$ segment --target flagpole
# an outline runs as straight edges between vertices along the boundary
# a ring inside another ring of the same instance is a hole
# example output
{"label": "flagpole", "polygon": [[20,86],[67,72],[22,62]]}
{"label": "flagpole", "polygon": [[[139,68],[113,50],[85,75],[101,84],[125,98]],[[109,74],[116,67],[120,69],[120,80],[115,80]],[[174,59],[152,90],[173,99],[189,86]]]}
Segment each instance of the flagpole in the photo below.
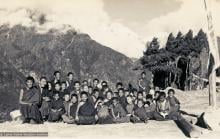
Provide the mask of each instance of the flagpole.
{"label": "flagpole", "polygon": [[[217,62],[216,64],[217,60],[216,62],[215,60],[214,67],[209,75],[209,105],[214,109],[218,108],[217,107],[217,100],[216,83],[216,70]],[[216,47],[218,48],[216,43],[216,36],[214,34],[214,27],[213,27],[211,11],[208,7],[209,2],[208,4],[206,1],[207,0],[204,0],[204,4],[207,15],[208,29],[208,40],[210,49],[216,48]],[[213,55],[219,60],[219,55],[215,53],[219,53],[218,52],[214,51]]]}

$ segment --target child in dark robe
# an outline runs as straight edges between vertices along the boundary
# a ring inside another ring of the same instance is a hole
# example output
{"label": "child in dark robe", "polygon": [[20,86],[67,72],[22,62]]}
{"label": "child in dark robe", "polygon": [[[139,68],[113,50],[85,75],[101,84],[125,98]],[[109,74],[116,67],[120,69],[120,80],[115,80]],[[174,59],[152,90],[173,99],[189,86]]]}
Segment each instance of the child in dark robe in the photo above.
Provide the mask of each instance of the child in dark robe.
{"label": "child in dark robe", "polygon": [[100,124],[112,124],[113,122],[112,116],[110,115],[109,108],[108,106],[104,105],[104,99],[101,97],[100,96],[97,100],[96,105],[95,103],[95,107],[97,112],[98,119],[97,123]]}
{"label": "child in dark robe", "polygon": [[143,91],[138,91],[136,100],[135,101],[135,105],[137,105],[137,101],[140,100],[144,100],[144,98]]}
{"label": "child in dark robe", "polygon": [[65,110],[63,102],[60,98],[59,95],[59,93],[55,93],[54,95],[54,99],[52,100],[51,105],[50,111],[48,119],[49,122],[57,122],[61,121],[61,116],[64,114]]}
{"label": "child in dark robe", "polygon": [[134,114],[131,118],[131,121],[134,123],[143,123],[141,122],[147,123],[148,119],[149,119],[146,113],[144,106],[144,104],[143,100],[138,100],[137,103],[137,105],[135,109],[134,110]]}
{"label": "child in dark robe", "polygon": [[125,94],[124,93],[124,89],[122,88],[121,87],[118,91],[119,96],[118,100],[119,98],[119,103],[121,104],[124,109],[125,109],[126,105],[127,105],[126,100]]}
{"label": "child in dark robe", "polygon": [[61,75],[60,71],[55,71],[54,74],[54,78],[51,82],[53,90],[55,88],[55,84],[59,82],[60,84]]}
{"label": "child in dark robe", "polygon": [[154,98],[153,97],[153,102],[156,103],[160,95],[160,91],[155,91]]}
{"label": "child in dark robe", "polygon": [[75,119],[77,124],[86,125],[95,124],[97,119],[96,111],[94,105],[89,101],[88,100],[88,94],[86,92],[82,92],[80,96],[81,98],[81,102],[79,102],[79,103],[76,114],[76,119]]}
{"label": "child in dark robe", "polygon": [[75,81],[74,84],[74,90],[70,92],[70,96],[73,96],[71,95],[76,94],[78,97],[78,102],[80,100],[81,86],[80,82],[79,81]]}
{"label": "child in dark robe", "polygon": [[130,118],[131,117],[127,116],[126,112],[122,106],[119,102],[119,99],[115,97],[112,99],[113,103],[110,107],[112,118],[113,116],[113,121],[116,123],[125,123],[130,122]]}
{"label": "child in dark robe", "polygon": [[66,82],[62,82],[61,85],[60,94],[59,95],[62,100],[64,100],[64,96],[67,94],[69,94],[68,90],[67,89]]}
{"label": "child in dark robe", "polygon": [[98,89],[94,89],[91,97],[91,99],[92,97],[91,102],[95,105],[96,102],[98,97],[99,97],[99,90]]}
{"label": "child in dark robe", "polygon": [[156,105],[153,101],[153,96],[150,94],[149,93],[146,97],[146,101],[144,105],[146,113],[149,119],[152,119],[150,120],[154,119],[154,114],[156,110]]}
{"label": "child in dark robe", "polygon": [[127,115],[129,116],[133,115],[134,105],[133,101],[133,97],[129,95],[129,96],[126,97],[127,102],[126,109]]}
{"label": "child in dark robe", "polygon": [[70,110],[70,116],[74,118],[72,119],[75,119],[78,105],[78,96],[75,94],[74,93],[71,97]]}
{"label": "child in dark robe", "polygon": [[[56,82],[54,85],[53,93],[53,97],[54,99],[54,94],[58,94],[57,93],[60,95],[61,86],[60,82]],[[60,97],[60,99],[61,99],[61,98]]]}
{"label": "child in dark robe", "polygon": [[[64,123],[73,124],[75,121],[75,115],[78,103],[76,102],[78,101],[77,98],[78,98],[76,94],[72,95],[71,102],[70,100],[69,102],[70,98],[68,94],[65,94],[64,99],[66,101],[62,102],[64,103],[65,112],[62,116],[62,117]],[[75,111],[74,109],[75,107]],[[73,97],[74,96],[76,97]]]}
{"label": "child in dark robe", "polygon": [[169,101],[170,105],[170,107],[171,111],[178,112],[180,109],[180,103],[178,99],[173,95],[175,95],[175,91],[173,89],[169,89],[168,91],[168,95],[167,100]]}
{"label": "child in dark robe", "polygon": [[111,104],[112,106],[112,99],[113,95],[112,91],[108,91],[106,94],[106,99],[104,99],[104,105],[107,105],[105,106],[110,107]]}
{"label": "child in dark robe", "polygon": [[63,101],[65,112],[65,114],[68,114],[69,112],[70,98],[69,94],[65,94],[64,97],[64,101]]}
{"label": "child in dark robe", "polygon": [[52,99],[53,93],[52,95],[53,92],[52,91],[45,88],[42,93],[42,104],[40,109],[43,120],[46,121],[48,120],[48,117],[50,109],[50,104]]}
{"label": "child in dark robe", "polygon": [[99,81],[96,77],[94,80],[93,78],[93,86],[92,84],[93,89],[99,89],[98,84],[99,86]]}
{"label": "child in dark robe", "polygon": [[71,72],[70,71],[67,75],[67,79],[68,78],[66,82],[67,92],[69,92],[69,93],[74,90],[74,76],[73,78],[74,74]]}
{"label": "child in dark robe", "polygon": [[25,86],[22,90],[21,88],[19,100],[20,108],[21,113],[24,118],[23,124],[24,123],[34,123],[38,124],[43,122],[42,121],[41,114],[39,110],[39,106],[41,101],[41,95],[39,89],[33,86],[34,82],[34,78],[32,77],[27,77],[26,80],[26,88]]}

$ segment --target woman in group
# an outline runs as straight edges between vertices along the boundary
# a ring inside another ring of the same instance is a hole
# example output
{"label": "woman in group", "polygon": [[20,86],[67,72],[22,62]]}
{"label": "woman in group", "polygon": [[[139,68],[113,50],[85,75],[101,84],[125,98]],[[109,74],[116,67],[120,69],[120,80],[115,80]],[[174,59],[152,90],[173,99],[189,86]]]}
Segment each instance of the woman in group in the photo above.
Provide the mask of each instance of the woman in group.
{"label": "woman in group", "polygon": [[39,108],[41,100],[41,95],[39,89],[38,89],[32,85],[35,83],[35,82],[33,77],[27,77],[26,80],[26,84],[24,88],[22,90],[21,88],[19,100],[20,108],[21,113],[24,118],[23,124],[24,123],[35,123],[37,124],[42,123],[41,112],[40,114]]}

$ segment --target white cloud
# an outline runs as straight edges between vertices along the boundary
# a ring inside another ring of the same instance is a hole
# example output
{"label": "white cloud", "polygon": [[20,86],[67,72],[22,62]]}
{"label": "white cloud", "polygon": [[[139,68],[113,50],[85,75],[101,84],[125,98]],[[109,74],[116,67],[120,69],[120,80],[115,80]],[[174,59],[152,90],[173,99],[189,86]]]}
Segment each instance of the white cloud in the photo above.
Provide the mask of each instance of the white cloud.
{"label": "white cloud", "polygon": [[[52,28],[63,28],[63,24],[68,24],[81,31],[82,32],[87,33],[95,40],[102,44],[112,48],[131,57],[137,57],[141,55],[136,51],[141,51],[144,46],[139,39],[138,35],[137,35],[128,28],[116,22],[112,22],[109,18],[107,14],[103,10],[103,4],[101,0],[40,0],[36,1],[30,0],[8,0],[6,1],[0,0],[1,3],[0,8],[0,23],[10,23],[12,26],[17,24],[21,24],[27,26],[37,26],[40,31],[45,30]],[[47,22],[40,27],[37,22],[34,22],[29,18],[30,12],[28,12],[27,8],[31,10],[36,11],[36,13],[41,13],[46,15]]]}

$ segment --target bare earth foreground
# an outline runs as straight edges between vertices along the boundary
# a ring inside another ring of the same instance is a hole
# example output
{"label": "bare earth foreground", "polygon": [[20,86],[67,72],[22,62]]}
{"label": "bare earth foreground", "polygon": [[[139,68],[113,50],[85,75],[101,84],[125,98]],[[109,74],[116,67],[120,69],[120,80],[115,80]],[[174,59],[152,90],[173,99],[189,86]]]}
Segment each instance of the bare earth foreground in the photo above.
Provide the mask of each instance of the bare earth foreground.
{"label": "bare earth foreground", "polygon": [[[3,132],[48,132],[50,137],[63,137],[86,138],[103,138],[101,139],[108,138],[148,138],[164,138],[162,139],[169,138],[187,138],[183,133],[177,126],[173,121],[165,121],[161,122],[155,121],[149,121],[149,124],[135,124],[129,123],[123,124],[101,125],[94,125],[84,126],[70,125],[62,123],[45,123],[42,125],[37,125],[21,124],[17,122],[8,122],[0,124],[0,131]],[[211,110],[208,106],[208,93],[206,89],[201,91],[195,91],[185,92],[177,91],[176,95],[179,99],[182,104],[182,110],[186,111],[192,114],[200,114],[203,112],[207,112],[205,117],[207,121],[213,129],[213,131],[209,131],[202,128],[203,134],[200,138],[220,138],[220,107],[216,110]],[[220,106],[220,94],[218,94],[218,106]]]}

